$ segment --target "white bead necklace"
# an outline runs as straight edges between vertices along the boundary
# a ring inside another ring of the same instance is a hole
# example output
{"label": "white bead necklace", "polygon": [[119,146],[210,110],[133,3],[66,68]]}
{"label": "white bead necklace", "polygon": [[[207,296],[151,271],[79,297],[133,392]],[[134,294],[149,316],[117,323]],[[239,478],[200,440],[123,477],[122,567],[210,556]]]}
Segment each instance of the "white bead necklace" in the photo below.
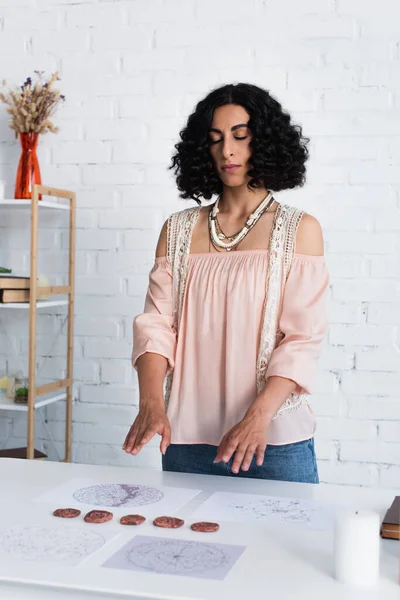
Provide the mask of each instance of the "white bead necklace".
{"label": "white bead necklace", "polygon": [[213,245],[229,251],[234,247],[238,245],[257,222],[263,213],[267,211],[273,203],[274,199],[271,192],[268,192],[267,196],[261,202],[254,212],[249,215],[243,228],[234,236],[227,238],[231,241],[226,242],[222,241],[225,237],[229,237],[221,233],[219,234],[217,230],[217,215],[219,211],[218,207],[221,196],[218,197],[211,211],[209,211],[209,225],[210,235]]}

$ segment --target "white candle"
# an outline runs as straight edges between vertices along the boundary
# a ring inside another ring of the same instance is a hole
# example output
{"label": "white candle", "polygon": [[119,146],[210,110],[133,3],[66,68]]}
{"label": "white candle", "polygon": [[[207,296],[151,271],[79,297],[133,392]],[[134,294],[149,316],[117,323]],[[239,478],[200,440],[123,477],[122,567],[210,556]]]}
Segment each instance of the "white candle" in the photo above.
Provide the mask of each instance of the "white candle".
{"label": "white candle", "polygon": [[380,518],[378,513],[364,510],[359,511],[344,511],[337,514],[335,528],[335,570],[336,578],[343,583],[363,587],[374,586],[379,581],[380,529]]}

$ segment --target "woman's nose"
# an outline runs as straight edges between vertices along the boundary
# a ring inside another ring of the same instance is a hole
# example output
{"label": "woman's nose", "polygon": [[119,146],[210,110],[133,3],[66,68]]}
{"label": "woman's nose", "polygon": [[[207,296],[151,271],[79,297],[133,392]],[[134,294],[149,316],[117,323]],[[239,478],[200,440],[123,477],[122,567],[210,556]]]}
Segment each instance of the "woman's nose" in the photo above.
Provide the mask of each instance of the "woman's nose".
{"label": "woman's nose", "polygon": [[233,153],[231,141],[229,140],[225,140],[223,143],[222,150],[223,156],[227,161]]}

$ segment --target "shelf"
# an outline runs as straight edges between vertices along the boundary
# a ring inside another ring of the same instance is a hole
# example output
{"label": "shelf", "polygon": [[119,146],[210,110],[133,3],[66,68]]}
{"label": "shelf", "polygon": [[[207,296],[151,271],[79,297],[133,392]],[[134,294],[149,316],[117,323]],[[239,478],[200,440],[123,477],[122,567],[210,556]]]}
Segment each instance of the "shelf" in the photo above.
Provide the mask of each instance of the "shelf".
{"label": "shelf", "polygon": [[[36,398],[35,409],[57,402],[66,398],[66,392],[67,391],[63,390],[57,393],[44,394]],[[28,408],[27,405],[14,403],[13,400],[7,399],[5,390],[0,390],[0,410],[6,410],[23,412],[27,412]]]}
{"label": "shelf", "polygon": [[[60,220],[52,210],[67,211],[64,215],[67,219],[69,232],[68,265],[68,285],[35,285],[35,294],[27,294],[23,296],[27,302],[0,303],[0,324],[6,326],[12,315],[4,309],[22,309],[29,318],[28,359],[28,378],[27,388],[44,392],[33,399],[29,410],[27,404],[19,404],[7,398],[6,390],[0,390],[0,411],[13,411],[12,420],[16,419],[25,413],[27,422],[26,453],[29,458],[34,458],[35,429],[35,418],[42,416],[40,411],[36,414],[36,410],[62,400],[65,400],[65,457],[63,461],[70,462],[72,454],[72,411],[73,405],[71,389],[72,385],[72,377],[41,385],[36,382],[35,373],[37,362],[36,320],[41,317],[39,311],[57,314],[67,312],[64,322],[68,322],[66,372],[72,372],[73,356],[73,321],[74,317],[73,306],[74,297],[76,206],[76,193],[69,190],[42,185],[33,185],[31,199],[0,198],[0,221],[5,219],[9,213],[11,228],[17,215],[24,218],[24,226],[28,229],[25,216],[30,220],[30,272],[36,279],[39,242],[39,228],[41,221],[47,215],[56,224]],[[53,312],[51,307],[60,307],[65,305],[68,311],[57,309]],[[10,211],[16,209],[20,211],[15,215]],[[51,434],[45,424],[49,437],[53,442]]]}
{"label": "shelf", "polygon": [[[8,199],[0,200],[0,207],[9,208],[16,208],[23,209],[31,206],[31,200]],[[62,203],[57,201],[51,200],[39,200],[38,205],[40,209],[51,209],[70,210],[70,203]]]}
{"label": "shelf", "polygon": [[[36,305],[37,309],[57,306],[61,306],[68,305],[68,300],[39,300]],[[29,309],[31,303],[27,302],[19,302],[17,303],[0,303],[0,310],[3,309],[13,308],[20,309]]]}

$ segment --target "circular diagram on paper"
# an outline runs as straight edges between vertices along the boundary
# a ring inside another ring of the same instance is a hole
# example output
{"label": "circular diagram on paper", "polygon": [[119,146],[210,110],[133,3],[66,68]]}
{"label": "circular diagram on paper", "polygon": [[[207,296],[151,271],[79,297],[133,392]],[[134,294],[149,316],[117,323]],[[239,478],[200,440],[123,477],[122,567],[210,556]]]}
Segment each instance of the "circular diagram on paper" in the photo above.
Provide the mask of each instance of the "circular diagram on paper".
{"label": "circular diagram on paper", "polygon": [[149,542],[143,543],[131,549],[127,556],[129,562],[136,567],[148,571],[160,573],[180,575],[205,573],[225,566],[229,561],[229,559],[223,550],[216,545],[203,543],[199,543],[182,540],[175,540],[167,539],[165,540],[156,540]]}
{"label": "circular diagram on paper", "polygon": [[105,543],[103,536],[92,531],[69,527],[60,527],[54,528],[38,526],[15,525],[0,533],[0,555],[6,556],[10,558],[34,561],[66,562],[76,564],[83,558],[100,549]]}
{"label": "circular diagram on paper", "polygon": [[155,503],[161,500],[164,496],[162,492],[155,488],[145,486],[129,484],[98,484],[77,490],[73,495],[74,499],[82,503],[95,506],[122,507],[141,506]]}
{"label": "circular diagram on paper", "polygon": [[272,518],[279,519],[284,522],[289,523],[299,523],[308,524],[311,519],[312,509],[306,509],[301,507],[299,502],[295,500],[291,501],[286,501],[267,499],[253,500],[245,504],[240,504],[230,505],[230,508],[233,508],[254,519]]}

